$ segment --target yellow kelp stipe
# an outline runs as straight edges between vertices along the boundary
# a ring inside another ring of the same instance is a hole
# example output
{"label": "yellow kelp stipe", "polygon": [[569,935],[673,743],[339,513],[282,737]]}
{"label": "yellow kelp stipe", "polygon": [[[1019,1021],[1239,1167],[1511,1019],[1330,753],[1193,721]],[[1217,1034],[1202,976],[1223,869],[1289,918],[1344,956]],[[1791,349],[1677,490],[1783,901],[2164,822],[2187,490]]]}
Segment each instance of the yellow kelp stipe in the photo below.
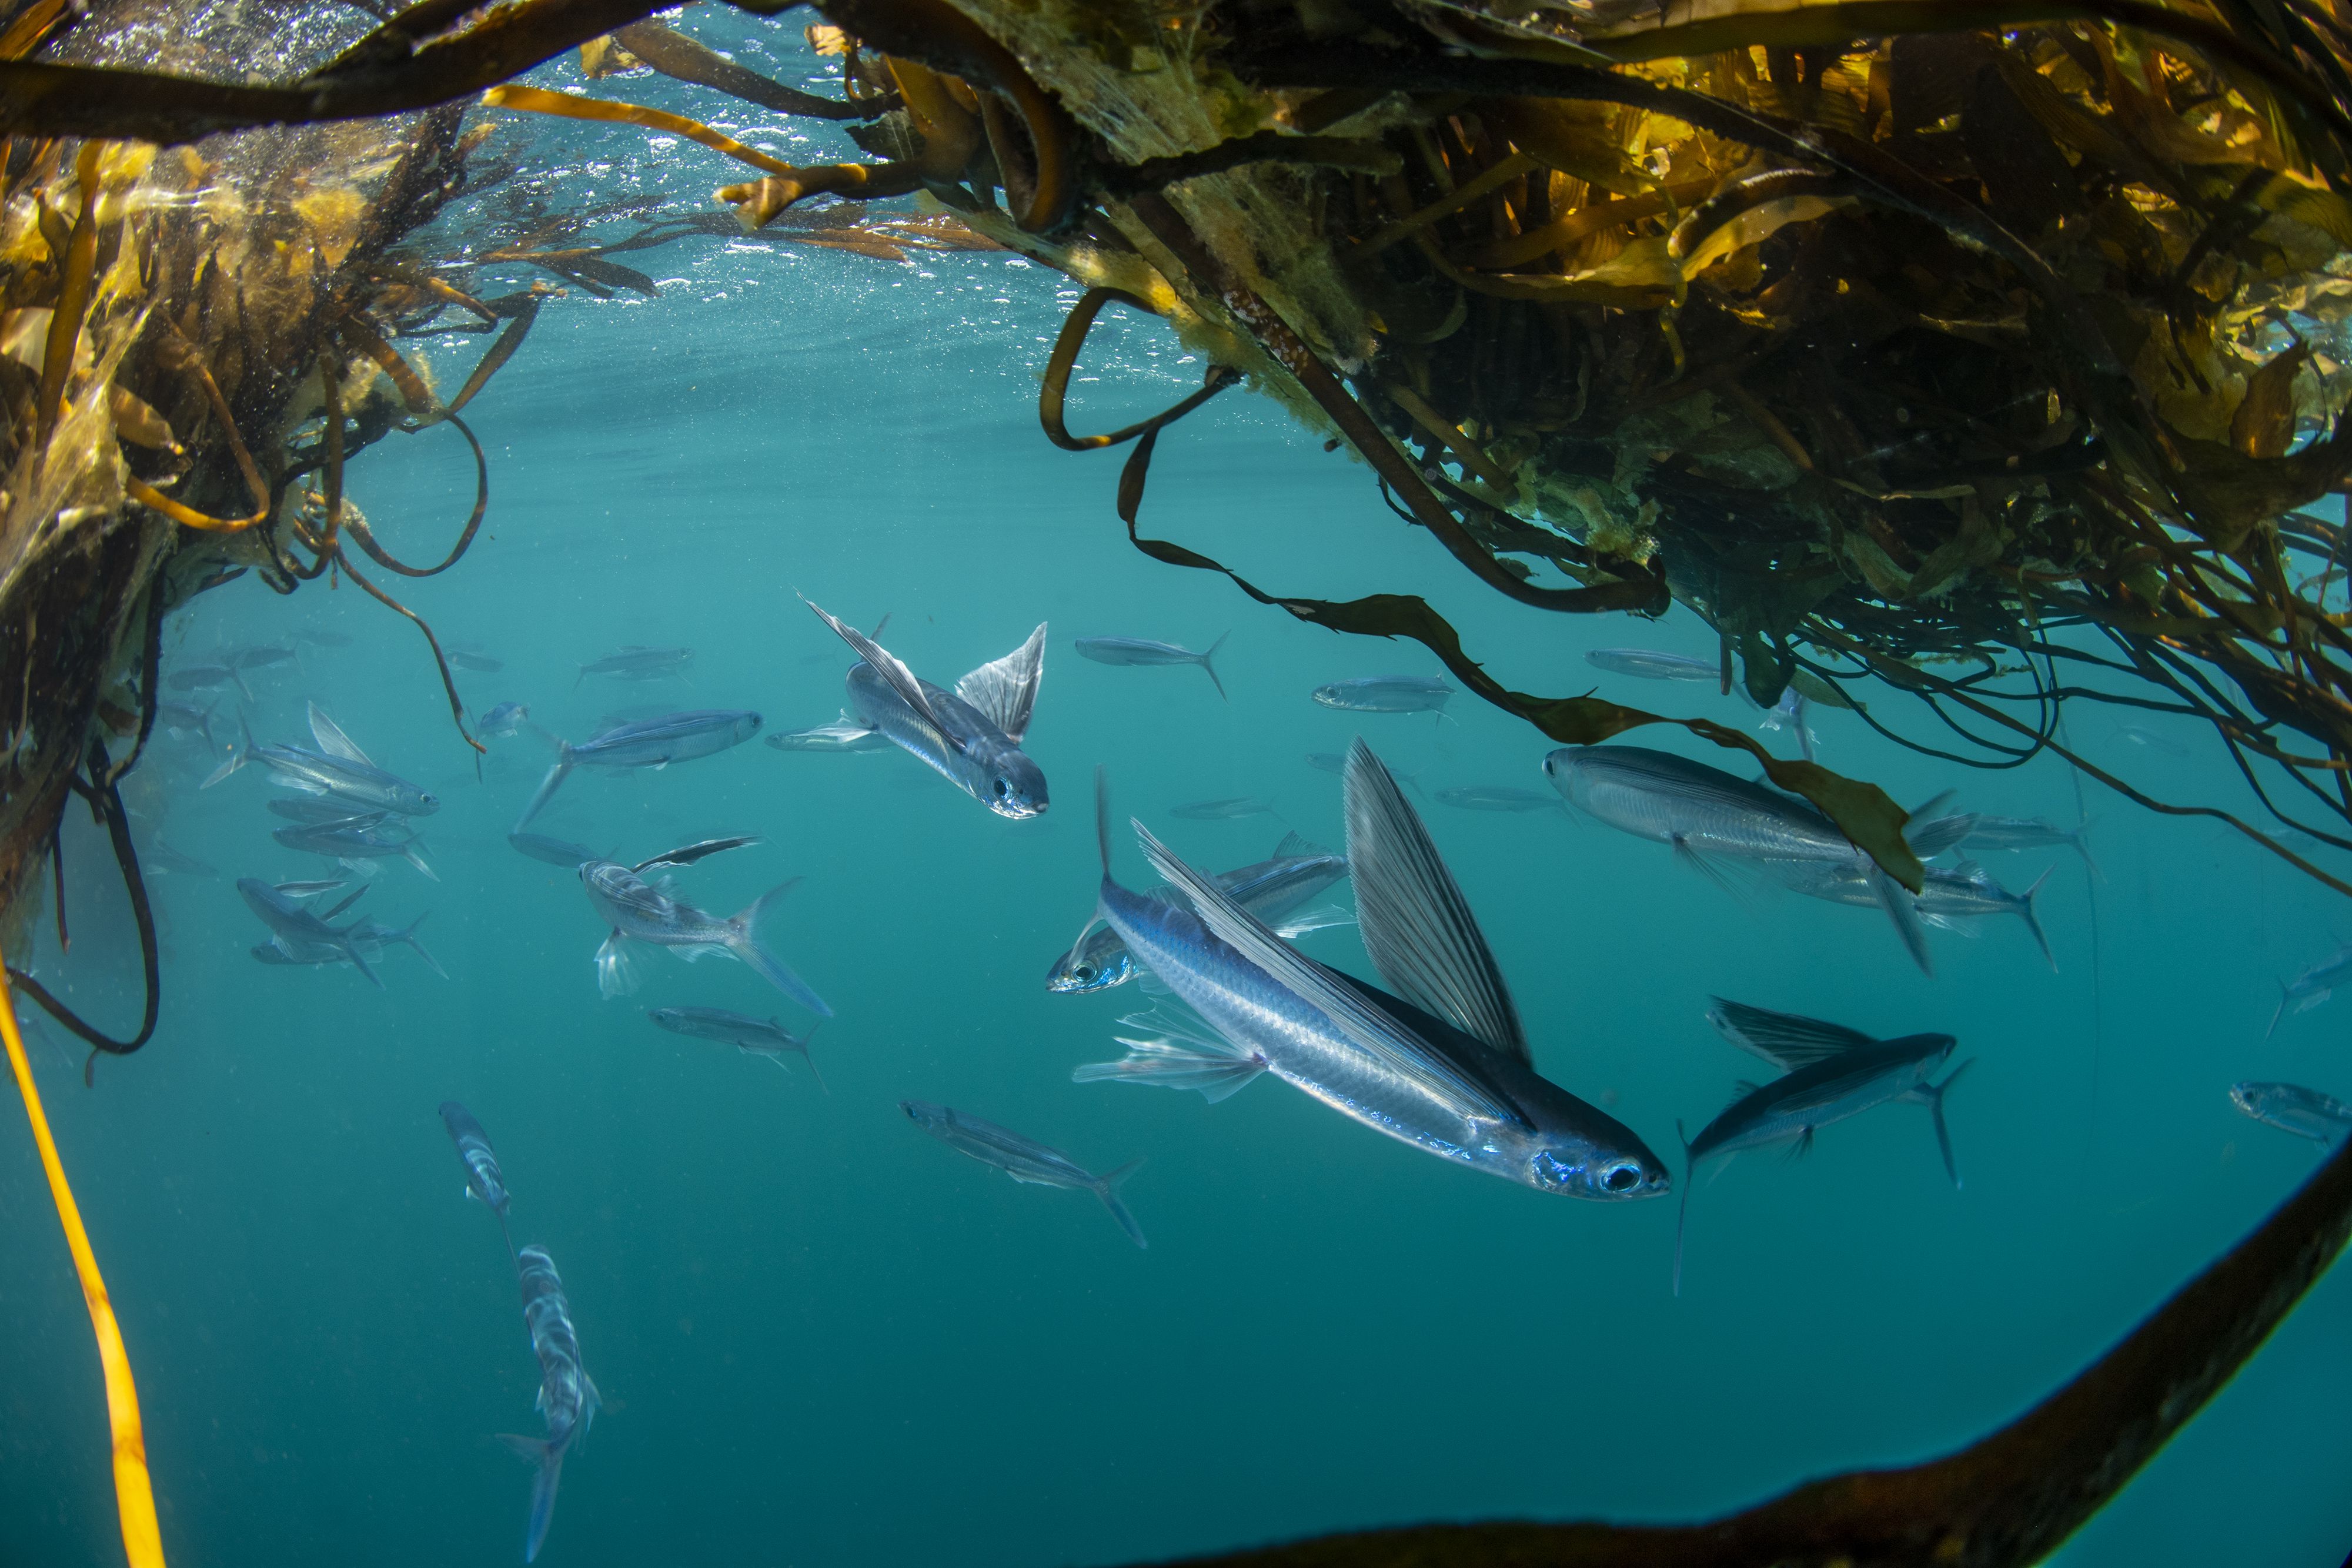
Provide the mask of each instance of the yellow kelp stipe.
{"label": "yellow kelp stipe", "polygon": [[104,1374],[112,1444],[114,1475],[123,1542],[130,1568],[165,1568],[144,1448],[142,1430],[132,1373],[108,1295],[43,1111],[14,1011],[13,995],[0,968],[0,1029],[91,1318]]}

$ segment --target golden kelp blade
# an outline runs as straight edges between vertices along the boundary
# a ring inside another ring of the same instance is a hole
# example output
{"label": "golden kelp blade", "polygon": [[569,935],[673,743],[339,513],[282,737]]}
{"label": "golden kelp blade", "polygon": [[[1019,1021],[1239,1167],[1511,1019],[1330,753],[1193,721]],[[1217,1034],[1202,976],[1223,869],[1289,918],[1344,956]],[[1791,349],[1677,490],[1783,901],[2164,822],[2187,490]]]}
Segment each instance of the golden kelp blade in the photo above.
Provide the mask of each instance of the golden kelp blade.
{"label": "golden kelp blade", "polygon": [[112,1445],[113,1467],[123,1543],[130,1568],[163,1568],[164,1559],[145,1454],[142,1429],[132,1372],[107,1291],[46,1119],[14,1011],[13,998],[4,975],[0,977],[0,1030],[92,1321],[104,1375]]}

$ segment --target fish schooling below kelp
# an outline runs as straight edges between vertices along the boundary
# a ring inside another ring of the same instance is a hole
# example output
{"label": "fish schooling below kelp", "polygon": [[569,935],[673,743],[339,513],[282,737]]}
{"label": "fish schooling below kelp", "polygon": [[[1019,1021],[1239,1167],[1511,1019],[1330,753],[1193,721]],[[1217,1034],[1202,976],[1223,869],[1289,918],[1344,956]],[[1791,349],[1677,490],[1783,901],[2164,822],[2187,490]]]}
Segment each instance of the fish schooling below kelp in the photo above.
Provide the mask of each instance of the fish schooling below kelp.
{"label": "fish schooling below kelp", "polygon": [[550,1524],[563,1460],[570,1447],[588,1430],[603,1401],[593,1380],[585,1372],[568,1301],[551,1258],[542,1247],[532,1243],[517,1253],[525,1319],[542,1375],[537,1403],[548,1427],[544,1439],[500,1433],[498,1439],[519,1458],[536,1467],[526,1537],[526,1563],[535,1561]]}
{"label": "fish schooling below kelp", "polygon": [[1684,1221],[1697,1167],[1708,1158],[1793,1141],[1795,1155],[1810,1152],[1815,1130],[1897,1099],[1927,1103],[1948,1173],[1956,1189],[1961,1185],[1943,1111],[1945,1094],[1971,1063],[1964,1061],[1938,1084],[1928,1082],[1958,1045],[1954,1036],[1934,1032],[1881,1040],[1843,1026],[1715,998],[1706,1019],[1727,1041],[1782,1069],[1783,1076],[1759,1087],[1744,1082],[1736,1087],[1734,1103],[1685,1144],[1686,1171],[1675,1254],[1674,1290],[1679,1295]]}
{"label": "fish schooling below kelp", "polygon": [[743,1054],[762,1057],[789,1073],[783,1056],[796,1053],[808,1064],[821,1089],[830,1092],[808,1049],[809,1033],[794,1036],[774,1018],[761,1019],[730,1010],[704,1007],[677,1007],[648,1009],[647,1018],[658,1027],[675,1034],[733,1044]]}
{"label": "fish schooling below kelp", "polygon": [[590,767],[618,770],[667,768],[670,764],[714,756],[751,739],[761,728],[761,715],[751,710],[688,710],[614,726],[577,745],[557,739],[558,758],[510,831],[521,831],[544,808],[575,767]]}
{"label": "fish schooling below kelp", "polygon": [[[1239,904],[1287,939],[1347,922],[1345,912],[1329,908],[1298,914],[1304,904],[1347,875],[1347,861],[1293,832],[1286,834],[1268,859],[1218,874],[1217,881]],[[1046,988],[1055,994],[1089,993],[1121,985],[1137,977],[1139,970],[1116,931],[1089,924],[1088,933],[1056,960],[1048,972]],[[1174,894],[1162,890],[1152,895],[1173,900]]]}
{"label": "fish schooling below kelp", "polygon": [[1121,666],[1158,666],[1198,664],[1223,698],[1230,700],[1213,667],[1213,658],[1227,638],[1223,634],[1204,652],[1195,652],[1175,644],[1143,639],[1118,637],[1092,637],[1076,639],[1074,647],[1080,656],[1100,664]]}
{"label": "fish schooling below kelp", "polygon": [[962,676],[952,693],[919,678],[906,664],[865,635],[803,598],[814,613],[835,632],[860,658],[845,679],[851,709],[866,727],[920,760],[996,814],[1016,821],[1039,816],[1050,807],[1044,770],[1020,747],[1031,724],[1042,676],[1046,625],[1041,622],[1020,648]]}
{"label": "fish schooling below kelp", "polygon": [[1442,711],[1455,690],[1444,681],[1432,677],[1391,675],[1364,677],[1331,683],[1317,688],[1310,694],[1314,701],[1326,706],[1350,712],[1399,714],[1430,712],[1447,717]]}
{"label": "fish schooling below kelp", "polygon": [[1545,1192],[1612,1202],[1663,1195],[1672,1185],[1664,1166],[1627,1126],[1538,1075],[1514,1001],[1473,915],[1421,821],[1360,738],[1351,749],[1346,782],[1347,853],[1364,947],[1393,995],[1318,963],[1292,948],[1216,883],[1169,852],[1140,822],[1131,823],[1153,865],[1183,898],[1180,902],[1142,895],[1118,885],[1110,872],[1108,795],[1097,773],[1098,911],[1137,958],[1202,1019],[1222,1057],[1276,1075],[1346,1116],[1428,1154]]}
{"label": "fish schooling below kelp", "polygon": [[233,752],[200,787],[209,789],[253,761],[268,766],[275,782],[347,808],[352,812],[384,811],[402,816],[427,815],[438,811],[438,798],[374,764],[314,701],[306,711],[317,750],[284,744],[257,745],[247,730],[244,746]]}
{"label": "fish schooling below kelp", "polygon": [[1149,1248],[1144,1235],[1115,1190],[1144,1163],[1140,1157],[1098,1176],[1086,1170],[1065,1154],[991,1122],[931,1103],[903,1100],[899,1107],[911,1121],[939,1141],[973,1159],[1004,1171],[1015,1183],[1042,1185],[1093,1193],[1139,1249]]}

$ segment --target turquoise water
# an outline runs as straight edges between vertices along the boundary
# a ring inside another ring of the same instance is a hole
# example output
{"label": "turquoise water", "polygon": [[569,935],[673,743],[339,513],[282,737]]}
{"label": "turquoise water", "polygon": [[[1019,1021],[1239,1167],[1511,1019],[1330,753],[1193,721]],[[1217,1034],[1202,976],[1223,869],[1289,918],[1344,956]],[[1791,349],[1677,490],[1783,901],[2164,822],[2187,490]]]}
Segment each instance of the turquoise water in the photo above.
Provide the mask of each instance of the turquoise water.
{"label": "turquoise water", "polygon": [[[1338,846],[1339,782],[1302,760],[1360,736],[1423,786],[1543,785],[1538,734],[1460,695],[1447,722],[1318,708],[1310,688],[1353,675],[1442,673],[1418,647],[1331,636],[1133,551],[1111,511],[1118,455],[1065,455],[1036,434],[1035,379],[1072,287],[1004,254],[870,257],[700,242],[625,258],[662,281],[659,299],[563,298],[470,413],[493,463],[490,523],[461,569],[399,591],[442,632],[504,661],[457,681],[473,710],[511,699],[573,741],[635,705],[757,708],[771,734],[833,720],[849,657],[794,591],[861,625],[940,683],[1051,627],[1032,751],[1055,787],[1043,820],[1000,821],[902,755],[788,755],[757,743],[658,772],[575,777],[534,827],[628,860],[722,832],[767,841],[677,873],[683,895],[723,913],[797,875],[766,934],[839,1013],[811,1043],[826,1082],[654,1029],[644,1008],[697,1004],[796,1016],[741,966],[646,955],[638,995],[600,1001],[591,958],[604,933],[571,873],[517,856],[502,838],[548,760],[529,735],[494,742],[478,782],[415,631],[349,587],[278,599],[248,577],[173,616],[165,667],[314,628],[352,639],[252,676],[256,737],[297,741],[315,698],[377,759],[444,797],[422,827],[440,881],[386,862],[357,911],[421,929],[451,979],[394,950],[379,992],[351,970],[264,967],[234,879],[320,876],[323,862],[273,843],[262,768],[200,791],[205,747],[162,739],[126,792],[142,828],[219,872],[156,873],[167,1011],[153,1044],[82,1085],[61,1030],[36,1042],[36,1066],[136,1364],[166,1544],[176,1564],[503,1563],[520,1557],[529,1479],[491,1435],[537,1431],[537,1371],[494,1220],[468,1199],[436,1104],[462,1100],[502,1156],[516,1236],[553,1254],[604,1409],[568,1462],[544,1563],[1116,1563],[1429,1518],[1700,1518],[1836,1469],[1925,1458],[1971,1439],[2054,1388],[2259,1220],[2314,1165],[2317,1148],[2236,1115],[2230,1082],[2283,1077],[2352,1098],[2340,1001],[2264,1030],[2281,979],[2326,954],[2345,919],[2328,894],[2207,823],[2155,819],[2088,784],[2101,883],[2064,850],[1990,857],[2013,888],[2055,867],[2041,902],[2058,974],[2011,920],[1935,939],[1937,976],[1915,971],[1877,915],[1780,895],[1747,909],[1652,845],[1584,821],[1422,808],[1514,986],[1541,1070],[1670,1153],[1755,1070],[1702,1021],[1713,993],[1892,1034],[1945,1030],[1977,1063],[1948,1108],[1966,1187],[1947,1183],[1923,1111],[1896,1104],[1825,1130],[1805,1161],[1750,1155],[1696,1193],[1683,1295],[1669,1295],[1675,1203],[1588,1206],[1482,1178],[1375,1135],[1269,1078],[1231,1100],[1071,1082],[1144,996],[1050,997],[1042,979],[1093,902],[1089,772],[1184,855],[1217,870],[1262,858],[1287,826]],[[1162,441],[1144,522],[1283,592],[1423,591],[1509,685],[1754,723],[1730,698],[1596,675],[1582,653],[1624,643],[1709,653],[1696,621],[1570,620],[1502,603],[1381,507],[1368,475],[1250,394],[1228,393]],[[2336,1563],[2352,1537],[2352,1297],[2339,1270],[2061,1562]],[[83,1311],[28,1139],[0,1136],[0,1562],[117,1563],[100,1386]],[[929,1099],[1011,1125],[1097,1170],[1146,1156],[1124,1195],[1151,1245],[1138,1252],[1086,1195],[1015,1185],[920,1134],[896,1103]],[[2076,820],[2063,766],[1971,774],[1895,748],[1845,713],[1814,714],[1823,761],[1913,802],[1958,786],[1962,808]],[[472,495],[462,444],[441,431],[390,439],[354,465],[351,494],[397,552],[437,558]],[[104,1022],[135,1019],[138,977],[121,898],[85,816],[65,840],[75,951],[36,967]],[[562,172],[558,191],[657,189],[682,209],[737,175],[714,153],[537,121],[500,134]],[[1109,319],[1095,340],[1072,423],[1102,429],[1179,396],[1201,371],[1157,324]],[[2200,737],[2081,714],[2078,742],[2172,797],[2242,806],[2246,791]],[[1086,664],[1071,640],[1111,633],[1204,645],[1223,632],[1224,703],[1197,672]],[[691,685],[578,680],[577,665],[627,643],[691,645]],[[1265,795],[1283,819],[1171,820],[1181,802]],[[690,90],[632,80],[598,89],[711,115]],[[729,121],[805,162],[845,141]],[[1345,926],[1303,939],[1326,962],[1371,973]],[[443,386],[462,380],[473,342],[425,350]],[[747,62],[797,81],[816,63],[746,48]],[[1678,731],[1627,738],[1737,765]],[[1873,709],[1915,735],[1927,721],[1890,692]],[[1123,831],[1121,880],[1150,882]]]}

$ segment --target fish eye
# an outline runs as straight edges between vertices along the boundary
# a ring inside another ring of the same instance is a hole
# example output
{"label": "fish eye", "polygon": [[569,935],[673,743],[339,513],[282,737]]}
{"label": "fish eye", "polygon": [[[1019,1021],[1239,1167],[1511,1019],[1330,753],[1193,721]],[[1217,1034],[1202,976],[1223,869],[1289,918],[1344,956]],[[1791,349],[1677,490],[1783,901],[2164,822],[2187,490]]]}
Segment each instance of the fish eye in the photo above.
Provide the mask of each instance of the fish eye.
{"label": "fish eye", "polygon": [[1011,792],[1011,786],[1008,780],[1001,776],[993,780],[992,788],[994,795],[1000,800],[1008,797]]}
{"label": "fish eye", "polygon": [[1603,1185],[1610,1191],[1622,1193],[1631,1190],[1640,1184],[1641,1173],[1636,1166],[1630,1164],[1619,1164],[1609,1168],[1603,1177]]}
{"label": "fish eye", "polygon": [[1074,977],[1082,982],[1090,982],[1096,978],[1097,971],[1093,967],[1082,965],[1074,969]]}

